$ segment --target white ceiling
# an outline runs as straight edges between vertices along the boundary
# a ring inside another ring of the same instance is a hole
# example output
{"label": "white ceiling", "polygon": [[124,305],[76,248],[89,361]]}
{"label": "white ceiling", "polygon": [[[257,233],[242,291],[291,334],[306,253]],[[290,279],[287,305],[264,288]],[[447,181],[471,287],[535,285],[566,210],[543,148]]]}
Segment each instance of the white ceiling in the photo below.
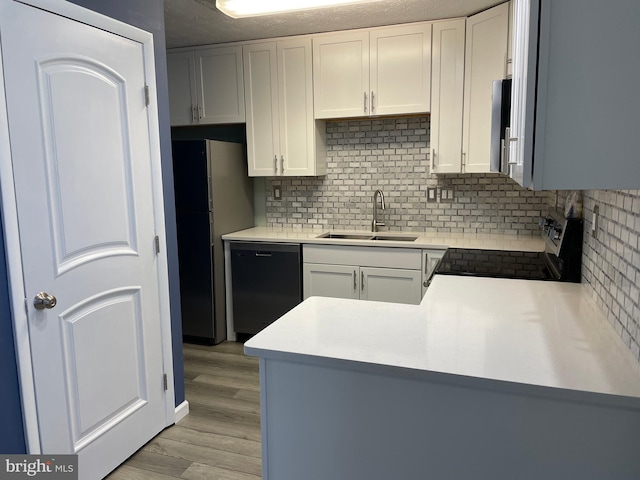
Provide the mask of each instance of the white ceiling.
{"label": "white ceiling", "polygon": [[215,0],[165,0],[165,20],[167,48],[201,45],[268,38],[405,23],[420,21],[451,18],[471,15],[503,2],[505,0],[387,0],[366,5],[358,5],[335,7],[317,10],[240,19],[233,19],[219,12],[215,7]]}

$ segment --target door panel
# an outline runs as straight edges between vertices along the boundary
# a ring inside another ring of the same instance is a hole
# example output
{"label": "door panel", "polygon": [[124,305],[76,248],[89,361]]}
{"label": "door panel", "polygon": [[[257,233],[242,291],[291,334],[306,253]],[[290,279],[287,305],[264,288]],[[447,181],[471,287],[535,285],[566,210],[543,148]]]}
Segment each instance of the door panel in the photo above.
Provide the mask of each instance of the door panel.
{"label": "door panel", "polygon": [[[83,478],[102,478],[166,426],[160,317],[159,274],[154,245],[155,229],[149,118],[145,102],[145,61],[142,43],[16,2],[1,3],[2,52],[17,209],[40,437],[42,453],[77,453]],[[36,310],[32,300],[41,291],[56,296],[57,304],[49,309]],[[24,35],[25,24],[29,26],[29,36]]]}
{"label": "door panel", "polygon": [[[36,61],[42,127],[45,143],[44,155],[47,189],[58,275],[91,261],[115,255],[137,255],[134,212],[131,206],[133,196],[131,151],[125,147],[130,146],[125,79],[106,66],[81,57],[65,56]],[[88,115],[99,115],[101,122],[87,120],[84,115],[66,115],[65,111],[69,105],[88,105]],[[96,170],[96,164],[86,159],[111,158]],[[84,200],[78,203],[79,196]]]}
{"label": "door panel", "polygon": [[361,277],[362,281],[360,298],[363,300],[371,300],[396,303],[415,304],[419,304],[421,300],[421,272],[418,270],[412,270],[383,268],[361,267]]}
{"label": "door panel", "polygon": [[355,266],[317,264],[308,264],[303,264],[303,299],[313,296],[321,296],[325,297],[359,299],[359,267]]}

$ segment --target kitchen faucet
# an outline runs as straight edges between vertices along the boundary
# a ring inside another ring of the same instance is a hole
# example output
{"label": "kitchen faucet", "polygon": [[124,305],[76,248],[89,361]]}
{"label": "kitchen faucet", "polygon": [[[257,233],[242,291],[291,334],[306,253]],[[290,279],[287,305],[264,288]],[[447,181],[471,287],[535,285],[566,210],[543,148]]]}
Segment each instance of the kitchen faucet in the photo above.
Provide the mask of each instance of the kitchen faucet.
{"label": "kitchen faucet", "polygon": [[373,213],[372,228],[372,232],[378,231],[378,226],[385,226],[385,223],[378,221],[378,204],[377,197],[380,196],[381,209],[384,210],[385,208],[384,193],[378,188],[373,195]]}

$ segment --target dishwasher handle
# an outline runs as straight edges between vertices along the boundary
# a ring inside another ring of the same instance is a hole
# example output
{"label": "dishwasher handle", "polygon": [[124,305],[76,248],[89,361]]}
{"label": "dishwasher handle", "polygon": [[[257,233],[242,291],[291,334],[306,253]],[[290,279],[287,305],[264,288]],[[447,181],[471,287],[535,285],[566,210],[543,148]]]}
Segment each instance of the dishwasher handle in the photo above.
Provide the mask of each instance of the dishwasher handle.
{"label": "dishwasher handle", "polygon": [[255,254],[256,257],[270,257],[272,256],[272,252],[268,251],[256,251]]}

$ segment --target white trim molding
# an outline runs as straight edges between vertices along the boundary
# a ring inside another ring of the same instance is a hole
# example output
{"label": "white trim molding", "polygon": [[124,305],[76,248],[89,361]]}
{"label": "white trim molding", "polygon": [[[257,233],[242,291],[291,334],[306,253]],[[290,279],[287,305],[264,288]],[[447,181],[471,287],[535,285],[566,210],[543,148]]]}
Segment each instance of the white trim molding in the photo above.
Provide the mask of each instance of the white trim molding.
{"label": "white trim molding", "polygon": [[184,418],[189,414],[189,404],[187,400],[185,400],[179,405],[175,408],[175,424],[177,424]]}

